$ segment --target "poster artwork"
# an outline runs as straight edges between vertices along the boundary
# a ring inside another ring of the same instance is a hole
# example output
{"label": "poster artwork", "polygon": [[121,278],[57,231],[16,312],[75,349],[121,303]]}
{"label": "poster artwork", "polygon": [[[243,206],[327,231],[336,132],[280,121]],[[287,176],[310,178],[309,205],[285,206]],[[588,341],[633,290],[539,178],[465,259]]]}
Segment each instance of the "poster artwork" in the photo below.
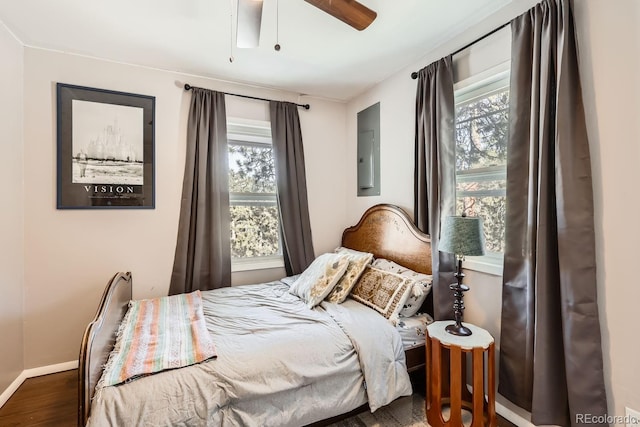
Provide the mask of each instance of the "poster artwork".
{"label": "poster artwork", "polygon": [[57,103],[56,107],[57,125],[57,197],[56,204],[58,209],[155,209],[154,179],[155,175],[154,140],[155,97],[129,93],[57,83]]}
{"label": "poster artwork", "polygon": [[90,188],[95,184],[104,184],[121,186],[144,185],[144,149],[143,108],[86,101],[74,99],[72,103],[72,182],[78,184],[87,184],[86,188]]}

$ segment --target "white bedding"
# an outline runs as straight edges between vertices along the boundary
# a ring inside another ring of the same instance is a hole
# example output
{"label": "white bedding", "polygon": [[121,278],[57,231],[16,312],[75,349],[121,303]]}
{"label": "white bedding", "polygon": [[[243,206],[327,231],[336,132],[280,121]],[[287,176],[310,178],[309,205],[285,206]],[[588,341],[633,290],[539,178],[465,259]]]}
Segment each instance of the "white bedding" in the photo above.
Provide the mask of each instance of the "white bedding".
{"label": "white bedding", "polygon": [[150,425],[155,426],[300,426],[352,410],[368,400],[373,410],[413,391],[406,370],[401,338],[389,322],[374,311],[354,301],[348,301],[339,305],[324,302],[311,310],[297,297],[288,293],[288,286],[281,281],[269,284],[241,286],[202,293],[207,327],[213,338],[218,354],[217,359],[192,366],[145,377],[119,386],[110,386],[96,391],[88,426]]}
{"label": "white bedding", "polygon": [[428,325],[434,321],[430,315],[419,313],[413,316],[404,318],[400,317],[395,329],[400,333],[404,349],[406,350],[419,345],[425,345],[426,330]]}

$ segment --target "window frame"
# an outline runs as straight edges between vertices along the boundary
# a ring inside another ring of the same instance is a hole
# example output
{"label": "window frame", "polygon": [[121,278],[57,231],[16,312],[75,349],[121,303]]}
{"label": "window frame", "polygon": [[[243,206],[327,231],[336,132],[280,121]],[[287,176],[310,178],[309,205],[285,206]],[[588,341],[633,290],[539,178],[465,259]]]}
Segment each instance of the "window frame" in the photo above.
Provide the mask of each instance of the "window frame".
{"label": "window frame", "polygon": [[[505,62],[454,84],[454,104],[457,108],[460,103],[469,102],[479,98],[509,87],[510,83],[510,62]],[[464,265],[466,269],[498,276],[503,276],[504,253],[494,252],[488,252],[482,256],[471,256],[465,257]],[[506,165],[474,169],[470,171],[463,171],[462,175],[466,175],[468,179],[476,176],[483,180],[488,180],[503,176],[506,182]],[[504,193],[506,199],[506,189],[504,190],[485,190],[495,196],[502,196],[502,194],[492,194],[496,193]],[[458,193],[456,188],[455,205],[457,210],[457,203]],[[456,187],[458,182],[458,173],[456,169]],[[454,120],[454,126],[457,126],[457,120]],[[482,191],[477,191],[476,195]],[[455,141],[456,146],[457,150],[457,141]]]}
{"label": "window frame", "polygon": [[[270,122],[237,118],[227,118],[227,145],[240,145],[254,147],[273,147],[271,135],[271,129]],[[280,243],[279,247],[281,252],[277,255],[261,256],[242,258],[231,257],[231,272],[237,272],[259,270],[263,269],[284,268],[284,258],[282,252],[282,238],[281,229],[279,228],[278,236]],[[229,191],[229,201],[230,207],[233,205],[262,206],[271,206],[275,205],[279,210],[277,198],[277,193],[236,193]]]}

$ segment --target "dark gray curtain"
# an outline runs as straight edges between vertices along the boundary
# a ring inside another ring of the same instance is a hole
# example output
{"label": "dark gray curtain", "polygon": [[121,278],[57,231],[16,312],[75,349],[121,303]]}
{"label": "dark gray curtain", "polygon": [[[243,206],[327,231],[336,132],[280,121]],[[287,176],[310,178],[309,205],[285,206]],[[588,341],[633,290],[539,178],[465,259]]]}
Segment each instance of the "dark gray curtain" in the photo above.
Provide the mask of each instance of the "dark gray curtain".
{"label": "dark gray curtain", "polygon": [[445,216],[453,215],[455,210],[455,110],[453,80],[453,72],[451,55],[424,68],[418,72],[418,80],[416,101],[415,182],[414,214],[417,227],[431,236],[432,252],[434,313],[435,319],[444,319],[453,318],[453,295],[448,286],[455,281],[453,275],[455,262],[453,254],[438,252],[441,221]]}
{"label": "dark gray curtain", "polygon": [[288,275],[298,274],[305,270],[315,258],[312,243],[312,238],[308,205],[305,166],[303,144],[297,105],[287,102],[270,101],[270,115],[278,194],[278,203],[280,208],[283,251],[286,271]]}
{"label": "dark gray curtain", "polygon": [[187,148],[177,243],[169,293],[174,294],[231,286],[230,228],[227,140],[225,99],[223,93],[199,88],[193,88],[187,127]]}
{"label": "dark gray curtain", "polygon": [[607,411],[596,289],[596,273],[592,186],[589,150],[578,69],[572,12],[569,0],[546,0],[512,21],[512,54],[510,124],[507,170],[507,206],[499,388],[501,394],[532,413],[532,423],[539,425],[578,425],[576,414],[604,415]]}

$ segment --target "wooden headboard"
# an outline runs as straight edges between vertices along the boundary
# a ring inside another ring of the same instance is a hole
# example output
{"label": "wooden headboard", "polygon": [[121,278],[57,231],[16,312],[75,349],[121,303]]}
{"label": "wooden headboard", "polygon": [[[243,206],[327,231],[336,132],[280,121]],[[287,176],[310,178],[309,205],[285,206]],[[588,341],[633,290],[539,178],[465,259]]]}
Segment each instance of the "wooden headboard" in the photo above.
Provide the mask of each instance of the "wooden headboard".
{"label": "wooden headboard", "polygon": [[96,316],[87,327],[84,334],[79,355],[79,387],[78,426],[85,426],[89,416],[91,400],[94,394],[96,386],[102,374],[103,367],[106,363],[111,350],[114,346],[118,329],[122,319],[127,311],[129,302],[132,298],[132,285],[130,273],[117,273],[110,280],[103,294]]}
{"label": "wooden headboard", "polygon": [[432,274],[431,249],[430,237],[419,230],[410,219],[404,210],[396,206],[388,204],[379,204],[368,209],[356,225],[348,228],[343,232],[342,241],[342,246],[361,251],[373,253],[375,258],[385,258],[418,272],[428,274]]}

